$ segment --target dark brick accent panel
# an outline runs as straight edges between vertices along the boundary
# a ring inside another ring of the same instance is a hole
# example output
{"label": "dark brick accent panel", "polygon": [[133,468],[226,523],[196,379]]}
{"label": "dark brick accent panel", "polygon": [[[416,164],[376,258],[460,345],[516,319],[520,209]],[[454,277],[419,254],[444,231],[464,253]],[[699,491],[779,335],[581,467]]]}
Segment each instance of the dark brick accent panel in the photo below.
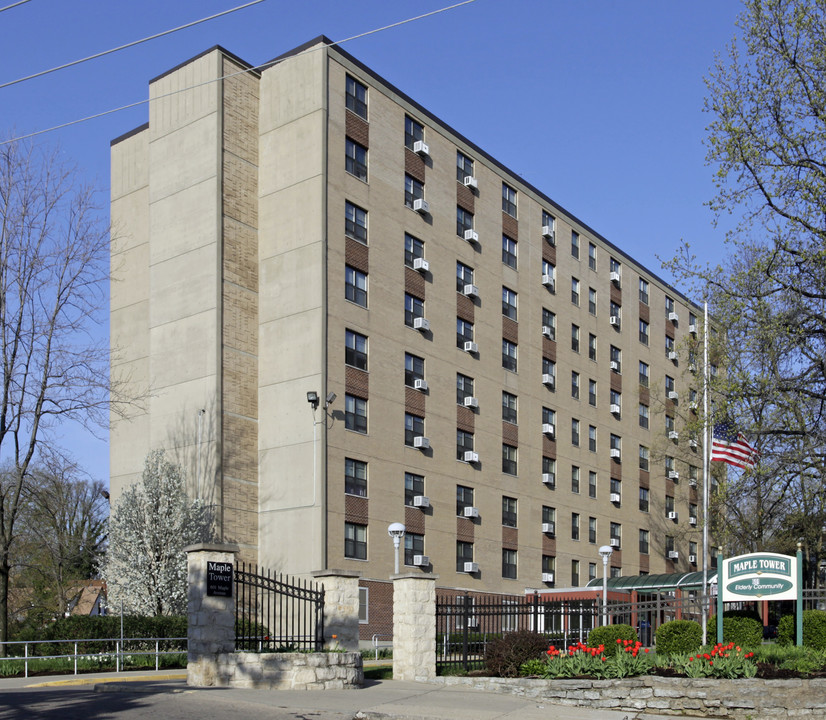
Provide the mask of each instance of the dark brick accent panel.
{"label": "dark brick accent panel", "polygon": [[359,634],[360,640],[371,641],[373,634],[379,634],[381,643],[392,641],[393,631],[393,583],[367,580],[359,580],[359,586],[368,588],[368,623],[359,625]]}
{"label": "dark brick accent panel", "polygon": [[405,408],[406,412],[414,414],[418,416],[424,417],[425,413],[425,402],[426,394],[418,390],[405,386]]}
{"label": "dark brick accent panel", "polygon": [[475,213],[475,197],[472,191],[461,183],[457,183],[457,205],[463,209],[471,213]]}
{"label": "dark brick accent panel", "polygon": [[639,472],[639,486],[646,489],[650,488],[650,472],[640,469]]}
{"label": "dark brick accent panel", "polygon": [[502,545],[503,549],[514,550],[518,550],[518,529],[516,528],[502,526]]}
{"label": "dark brick accent panel", "polygon": [[420,156],[405,147],[405,173],[411,176],[422,183],[425,183],[425,162]]}
{"label": "dark brick accent panel", "polygon": [[544,434],[543,435],[543,441],[542,445],[543,451],[543,456],[550,457],[556,459],[556,440],[551,438]]}
{"label": "dark brick accent panel", "polygon": [[639,316],[640,320],[642,320],[646,322],[650,322],[650,307],[644,303],[640,302],[639,305]]}
{"label": "dark brick accent panel", "polygon": [[502,214],[502,222],[503,234],[507,235],[513,239],[518,241],[518,223],[516,219],[503,211]]}
{"label": "dark brick accent panel", "polygon": [[408,267],[405,267],[405,292],[410,294],[422,300],[425,300],[425,281],[423,277],[419,272],[415,271]]}
{"label": "dark brick accent panel", "polygon": [[650,556],[647,554],[640,553],[639,560],[640,573],[648,573],[650,566]]}
{"label": "dark brick accent panel", "polygon": [[509,318],[502,316],[502,334],[503,338],[512,342],[518,344],[518,323]]}
{"label": "dark brick accent panel", "polygon": [[365,371],[349,366],[345,366],[345,391],[349,394],[365,399],[369,399],[369,374]]}
{"label": "dark brick accent panel", "polygon": [[556,251],[556,246],[552,245],[548,242],[544,240],[542,247],[542,255],[543,259],[549,262],[554,265],[556,265],[557,252]]}
{"label": "dark brick accent panel", "polygon": [[369,502],[367,498],[351,495],[345,495],[345,518],[346,522],[364,524],[368,524],[368,506]]}
{"label": "dark brick accent panel", "polygon": [[471,323],[475,322],[475,305],[471,299],[457,292],[457,317]]}
{"label": "dark brick accent panel", "polygon": [[650,403],[650,389],[643,386],[639,386],[639,401],[644,404],[649,405]]}
{"label": "dark brick accent panel", "polygon": [[554,362],[556,362],[556,353],[557,345],[555,341],[551,340],[544,336],[543,336],[543,347],[542,349],[544,357],[545,357]]}
{"label": "dark brick accent panel", "polygon": [[475,413],[469,408],[457,405],[457,429],[466,432],[475,432]]}
{"label": "dark brick accent panel", "polygon": [[369,274],[369,251],[367,246],[351,238],[345,238],[345,263],[366,274]]}
{"label": "dark brick accent panel", "polygon": [[615,303],[622,305],[622,290],[613,283],[610,283],[610,300]]}
{"label": "dark brick accent panel", "polygon": [[610,386],[611,390],[618,392],[622,392],[622,375],[615,372],[610,372]]}
{"label": "dark brick accent panel", "polygon": [[556,548],[556,536],[550,536],[546,533],[542,533],[542,554],[547,555],[556,556],[557,549]]}
{"label": "dark brick accent panel", "polygon": [[475,526],[471,519],[457,516],[457,541],[468,542],[474,542],[475,530]]}
{"label": "dark brick accent panel", "polygon": [[366,148],[369,148],[369,123],[360,117],[350,111],[346,111],[345,131],[346,135],[356,142],[362,145]]}
{"label": "dark brick accent panel", "polygon": [[425,535],[425,513],[418,508],[406,506],[405,509],[405,525],[408,532]]}

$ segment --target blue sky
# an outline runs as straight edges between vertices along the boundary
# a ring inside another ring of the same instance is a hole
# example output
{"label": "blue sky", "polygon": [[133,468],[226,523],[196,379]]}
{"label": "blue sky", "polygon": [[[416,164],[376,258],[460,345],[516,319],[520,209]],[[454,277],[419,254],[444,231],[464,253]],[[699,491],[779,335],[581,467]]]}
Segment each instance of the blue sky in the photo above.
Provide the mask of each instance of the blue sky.
{"label": "blue sky", "polygon": [[[685,3],[644,0],[476,0],[470,4],[344,43],[342,47],[653,271],[663,275],[658,258],[669,258],[683,239],[709,260],[721,259],[724,231],[712,226],[712,214],[703,204],[713,196],[713,170],[705,165],[703,141],[710,117],[702,112],[705,90],[703,77],[735,33],[735,20],[742,6],[734,0],[695,0]],[[252,64],[260,64],[322,33],[337,41],[448,6],[449,0],[394,2],[390,0],[265,0],[261,4],[136,47],[0,90],[0,134],[23,135],[146,99],[150,79],[217,43]],[[0,84],[197,20],[242,4],[244,0],[140,0],[34,0],[0,13]],[[37,141],[59,145],[86,180],[99,186],[102,211],[107,212],[109,185],[109,141],[147,121],[148,109],[143,105],[40,136]],[[74,428],[65,437],[68,447],[96,479],[108,480],[108,442]]]}

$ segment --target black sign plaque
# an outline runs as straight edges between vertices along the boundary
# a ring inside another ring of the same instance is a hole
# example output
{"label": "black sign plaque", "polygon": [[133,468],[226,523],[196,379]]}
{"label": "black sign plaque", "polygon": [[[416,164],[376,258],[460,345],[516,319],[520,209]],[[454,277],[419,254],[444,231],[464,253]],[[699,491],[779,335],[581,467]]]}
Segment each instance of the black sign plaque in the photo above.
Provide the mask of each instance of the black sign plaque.
{"label": "black sign plaque", "polygon": [[233,564],[229,562],[217,562],[207,561],[207,596],[226,597],[232,597],[233,573]]}

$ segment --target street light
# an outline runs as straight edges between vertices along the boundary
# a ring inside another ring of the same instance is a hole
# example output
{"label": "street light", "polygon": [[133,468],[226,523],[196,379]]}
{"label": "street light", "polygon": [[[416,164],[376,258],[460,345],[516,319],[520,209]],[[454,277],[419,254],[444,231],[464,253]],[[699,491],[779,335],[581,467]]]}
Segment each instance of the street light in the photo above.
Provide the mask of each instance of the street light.
{"label": "street light", "polygon": [[404,537],[406,529],[404,524],[396,522],[389,525],[388,530],[388,535],[393,539],[395,554],[395,566],[394,574],[399,574],[399,550],[401,538]]}
{"label": "street light", "polygon": [[607,585],[608,563],[614,549],[609,545],[604,545],[599,548],[598,552],[602,558],[604,567],[603,580],[603,625],[607,625]]}

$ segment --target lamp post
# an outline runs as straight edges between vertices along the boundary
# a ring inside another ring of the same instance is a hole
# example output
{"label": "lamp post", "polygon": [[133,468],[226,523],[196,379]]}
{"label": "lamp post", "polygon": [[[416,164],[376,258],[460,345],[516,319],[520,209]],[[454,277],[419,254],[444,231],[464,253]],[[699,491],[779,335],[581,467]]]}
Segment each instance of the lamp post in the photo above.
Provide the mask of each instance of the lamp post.
{"label": "lamp post", "polygon": [[393,539],[395,555],[394,574],[399,574],[399,551],[401,538],[404,537],[406,529],[404,524],[396,522],[389,525],[388,530],[388,535]]}
{"label": "lamp post", "polygon": [[604,572],[603,575],[603,626],[608,624],[607,619],[607,585],[608,563],[614,549],[609,545],[605,545],[600,547],[598,551],[603,561]]}

